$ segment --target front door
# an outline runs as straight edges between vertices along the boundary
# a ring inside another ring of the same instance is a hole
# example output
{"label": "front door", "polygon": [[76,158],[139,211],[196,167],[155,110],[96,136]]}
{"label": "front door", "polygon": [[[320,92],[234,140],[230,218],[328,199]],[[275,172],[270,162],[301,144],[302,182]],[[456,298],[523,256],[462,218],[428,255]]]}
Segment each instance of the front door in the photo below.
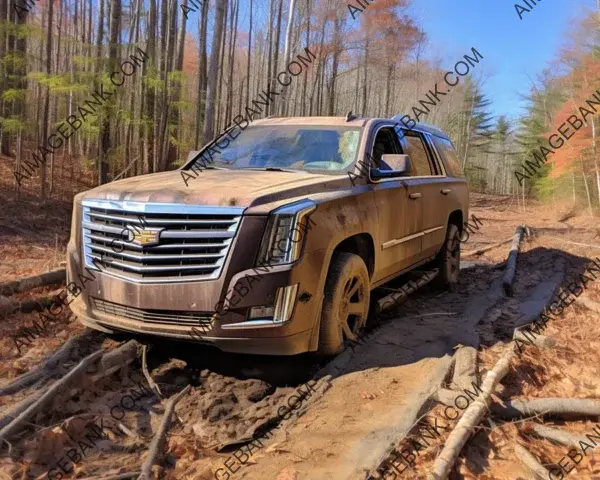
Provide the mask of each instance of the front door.
{"label": "front door", "polygon": [[[403,177],[381,179],[371,184],[374,194],[379,220],[379,237],[376,258],[377,265],[375,282],[391,277],[420,260],[422,247],[422,219],[421,185],[411,179]],[[383,154],[405,154],[392,124],[384,124],[375,128],[370,149],[366,150],[372,152],[372,162],[378,168],[386,169],[386,165],[380,161]]]}

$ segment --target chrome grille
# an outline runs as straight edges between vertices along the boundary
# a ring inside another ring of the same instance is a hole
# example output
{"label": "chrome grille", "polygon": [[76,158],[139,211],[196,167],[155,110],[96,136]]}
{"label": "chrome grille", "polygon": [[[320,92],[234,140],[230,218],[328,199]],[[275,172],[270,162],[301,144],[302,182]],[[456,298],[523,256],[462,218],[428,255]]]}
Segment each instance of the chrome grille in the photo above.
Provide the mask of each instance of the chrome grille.
{"label": "chrome grille", "polygon": [[[85,267],[93,269],[99,269],[106,274],[140,283],[168,283],[180,281],[209,280],[218,278],[237,230],[244,209],[237,207],[200,206],[180,204],[92,200],[83,200],[83,211],[82,232]],[[160,229],[157,245],[142,245],[133,235],[150,229]]]}
{"label": "chrome grille", "polygon": [[169,323],[187,326],[192,326],[211,325],[212,314],[207,312],[194,312],[141,309],[129,306],[119,304],[92,297],[93,307],[94,312],[113,315],[132,320],[155,324],[162,324]]}

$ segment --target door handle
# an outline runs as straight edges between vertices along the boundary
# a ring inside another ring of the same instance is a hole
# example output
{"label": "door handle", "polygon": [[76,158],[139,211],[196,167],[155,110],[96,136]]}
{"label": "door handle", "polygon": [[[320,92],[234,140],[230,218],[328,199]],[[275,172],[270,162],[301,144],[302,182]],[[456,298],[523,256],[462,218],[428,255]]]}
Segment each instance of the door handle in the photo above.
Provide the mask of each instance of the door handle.
{"label": "door handle", "polygon": [[410,195],[409,193],[409,198],[413,200],[417,199],[421,197],[421,193],[411,193]]}
{"label": "door handle", "polygon": [[447,195],[452,191],[449,189],[442,189],[441,192],[443,195]]}

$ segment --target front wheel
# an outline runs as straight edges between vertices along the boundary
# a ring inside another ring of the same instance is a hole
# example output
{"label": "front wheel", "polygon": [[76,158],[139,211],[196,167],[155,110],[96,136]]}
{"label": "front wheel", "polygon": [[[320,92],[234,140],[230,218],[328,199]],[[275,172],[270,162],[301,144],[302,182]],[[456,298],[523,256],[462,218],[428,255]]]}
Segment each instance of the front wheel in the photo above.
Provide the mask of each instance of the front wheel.
{"label": "front wheel", "polygon": [[370,281],[368,271],[365,263],[360,256],[345,252],[341,252],[333,255],[326,282],[323,307],[320,323],[318,355],[327,356],[335,355],[343,351],[345,341],[356,341],[359,335],[364,329],[368,317],[370,300]]}
{"label": "front wheel", "polygon": [[448,227],[444,244],[436,259],[436,266],[439,270],[436,282],[438,286],[454,291],[457,285],[460,269],[460,235],[458,227],[451,223]]}

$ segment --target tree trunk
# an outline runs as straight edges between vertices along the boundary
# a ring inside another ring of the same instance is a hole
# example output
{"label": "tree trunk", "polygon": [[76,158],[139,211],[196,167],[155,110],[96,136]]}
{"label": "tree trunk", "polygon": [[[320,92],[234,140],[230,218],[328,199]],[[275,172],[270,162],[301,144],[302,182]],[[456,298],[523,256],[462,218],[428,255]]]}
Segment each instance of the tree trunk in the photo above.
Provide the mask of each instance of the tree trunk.
{"label": "tree trunk", "polygon": [[[289,64],[291,55],[291,38],[294,20],[295,6],[295,0],[290,0],[289,5],[288,19],[286,27],[285,43],[284,52],[284,66],[287,66]],[[285,115],[285,109],[287,104],[286,99],[286,90],[284,89],[281,100],[279,109],[280,115]]]}
{"label": "tree trunk", "polygon": [[199,52],[198,75],[198,91],[196,117],[195,148],[199,149],[201,139],[200,134],[200,125],[204,122],[205,102],[207,75],[207,29],[208,7],[208,0],[206,0],[202,5],[201,14],[201,18],[199,18]]}
{"label": "tree trunk", "polygon": [[245,101],[246,105],[250,102],[250,77],[251,55],[252,38],[253,18],[253,0],[250,0],[249,27],[249,33],[248,44],[247,57],[246,80],[247,78],[246,93],[246,97]]}
{"label": "tree trunk", "polygon": [[144,63],[143,72],[146,81],[145,85],[144,106],[145,116],[144,127],[145,149],[145,160],[147,167],[147,171],[152,174],[155,170],[155,164],[154,145],[155,141],[154,130],[155,86],[150,81],[152,77],[156,77],[156,42],[155,44],[157,21],[156,0],[149,0],[150,6],[147,37],[147,52],[149,57],[148,61]]}
{"label": "tree trunk", "polygon": [[[51,74],[52,56],[52,35],[53,17],[54,9],[53,2],[48,2],[48,23],[46,41],[46,59],[45,72],[49,78]],[[41,144],[45,146],[48,136],[48,129],[50,109],[50,88],[46,86],[44,104],[44,114],[42,122],[42,135]],[[40,171],[40,196],[43,203],[46,199],[46,167],[45,162],[41,164]]]}
{"label": "tree trunk", "polygon": [[215,97],[214,93],[216,90],[217,76],[219,68],[219,51],[218,46],[222,35],[223,21],[225,10],[225,4],[226,0],[215,0],[216,6],[215,21],[213,31],[212,45],[210,59],[210,65],[208,71],[208,78],[206,94],[206,116],[203,131],[203,139],[202,144],[206,143],[214,137],[214,129]]}

